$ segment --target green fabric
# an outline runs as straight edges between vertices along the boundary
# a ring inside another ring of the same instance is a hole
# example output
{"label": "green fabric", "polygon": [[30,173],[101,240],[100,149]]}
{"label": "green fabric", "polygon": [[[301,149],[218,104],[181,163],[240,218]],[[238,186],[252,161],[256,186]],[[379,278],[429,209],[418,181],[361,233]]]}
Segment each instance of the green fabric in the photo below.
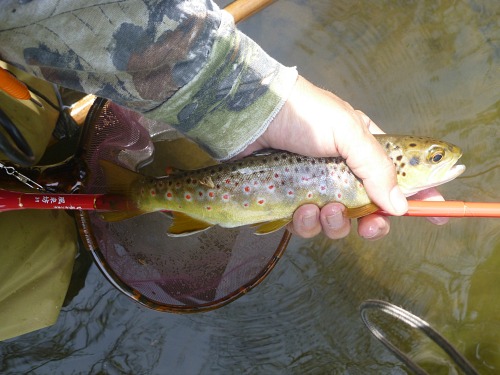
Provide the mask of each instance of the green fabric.
{"label": "green fabric", "polygon": [[0,340],[4,340],[54,324],[61,308],[71,277],[77,246],[77,233],[73,219],[65,211],[27,210],[5,212],[0,214],[0,235],[2,239],[0,254]]}

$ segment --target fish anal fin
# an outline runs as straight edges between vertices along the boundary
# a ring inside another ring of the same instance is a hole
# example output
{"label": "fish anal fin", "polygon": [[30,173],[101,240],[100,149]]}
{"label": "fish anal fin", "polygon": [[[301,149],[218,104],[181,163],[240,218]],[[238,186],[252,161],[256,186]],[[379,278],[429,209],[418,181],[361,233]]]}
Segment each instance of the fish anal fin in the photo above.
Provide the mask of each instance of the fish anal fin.
{"label": "fish anal fin", "polygon": [[143,178],[143,176],[135,172],[122,167],[115,164],[109,161],[105,160],[100,160],[99,163],[103,170],[105,175],[107,192],[110,193],[117,194],[128,195],[130,187],[133,183]]}
{"label": "fish anal fin", "polygon": [[205,230],[213,226],[213,224],[200,220],[194,218],[190,216],[183,213],[177,212],[172,212],[173,221],[168,231],[168,235],[174,237],[178,237],[185,236],[197,233]]}
{"label": "fish anal fin", "polygon": [[284,219],[280,219],[263,223],[255,225],[257,226],[255,233],[255,234],[260,235],[268,234],[276,231],[282,228],[290,222],[291,220],[290,218],[286,218]]}
{"label": "fish anal fin", "polygon": [[351,208],[346,208],[344,215],[345,217],[350,219],[355,218],[359,218],[365,216],[366,216],[379,210],[379,207],[373,203],[370,203],[359,207]]}
{"label": "fish anal fin", "polygon": [[127,210],[125,211],[117,211],[101,212],[100,215],[103,220],[109,222],[116,222],[136,217],[145,213],[144,211],[138,210]]}

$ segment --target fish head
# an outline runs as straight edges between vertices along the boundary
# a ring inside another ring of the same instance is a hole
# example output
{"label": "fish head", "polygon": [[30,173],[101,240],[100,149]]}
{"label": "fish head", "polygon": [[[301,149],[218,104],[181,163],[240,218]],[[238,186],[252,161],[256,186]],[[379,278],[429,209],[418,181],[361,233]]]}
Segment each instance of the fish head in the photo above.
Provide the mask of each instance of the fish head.
{"label": "fish head", "polygon": [[460,148],[450,143],[426,137],[400,136],[386,136],[381,142],[395,166],[397,174],[398,183],[401,189],[406,196],[410,196],[422,190],[440,185],[453,180],[465,171],[465,166],[457,164],[458,159],[462,156],[462,152]]}

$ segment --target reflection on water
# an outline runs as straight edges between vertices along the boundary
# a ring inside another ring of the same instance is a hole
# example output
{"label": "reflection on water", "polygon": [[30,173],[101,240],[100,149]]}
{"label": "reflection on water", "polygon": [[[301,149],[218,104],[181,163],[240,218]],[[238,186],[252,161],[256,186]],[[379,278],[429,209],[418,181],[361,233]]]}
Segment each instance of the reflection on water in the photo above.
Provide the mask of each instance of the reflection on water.
{"label": "reflection on water", "polygon": [[[376,373],[405,374],[405,368],[368,334],[359,318],[358,305],[367,298],[380,298],[404,307],[429,322],[455,345],[483,374],[500,372],[500,273],[500,248],[499,221],[491,219],[455,219],[441,229],[417,218],[392,219],[392,232],[386,239],[376,242],[366,242],[353,235],[342,241],[295,239],[276,268],[262,284],[246,296],[219,310],[200,315],[181,316],[147,311],[117,293],[93,267],[87,277],[84,289],[63,312],[56,326],[0,344],[2,373],[77,373],[77,368],[90,373],[251,373],[334,373],[357,374]],[[464,176],[440,189],[450,199],[499,201],[500,151],[498,144],[500,129],[498,16],[500,8],[497,1],[379,2],[360,2],[325,0],[310,2],[296,0],[279,2],[241,26],[278,59],[290,65],[297,65],[304,76],[336,93],[367,113],[386,131],[436,136],[462,146],[464,153],[463,162],[468,168]],[[392,333],[394,340],[432,374],[456,373],[448,358],[419,335],[404,330]]]}

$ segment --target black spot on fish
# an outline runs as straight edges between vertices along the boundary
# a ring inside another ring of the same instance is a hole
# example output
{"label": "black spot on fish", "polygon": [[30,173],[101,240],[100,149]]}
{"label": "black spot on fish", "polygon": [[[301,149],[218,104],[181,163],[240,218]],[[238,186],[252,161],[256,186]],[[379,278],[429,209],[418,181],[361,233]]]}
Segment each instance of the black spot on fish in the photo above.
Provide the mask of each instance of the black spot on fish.
{"label": "black spot on fish", "polygon": [[297,167],[295,167],[294,170],[297,174],[299,172],[299,168]]}
{"label": "black spot on fish", "polygon": [[314,165],[316,164],[316,160],[312,159],[314,160],[311,160],[311,164]]}
{"label": "black spot on fish", "polygon": [[281,157],[284,161],[285,160],[287,159],[287,155],[286,154],[282,154]]}
{"label": "black spot on fish", "polygon": [[277,155],[275,158],[274,156],[274,161],[279,161],[279,157]]}
{"label": "black spot on fish", "polygon": [[216,187],[218,189],[220,189],[220,184],[217,184]]}
{"label": "black spot on fish", "polygon": [[222,167],[224,166],[219,166],[218,169],[219,172],[222,172],[224,168]]}
{"label": "black spot on fish", "polygon": [[[402,176],[405,177],[406,175],[405,171],[404,173],[403,171]],[[399,173],[399,172],[398,171],[398,173]]]}
{"label": "black spot on fish", "polygon": [[420,161],[420,158],[416,156],[415,156],[411,158],[409,162],[410,164],[410,165],[414,166],[419,165]]}
{"label": "black spot on fish", "polygon": [[409,147],[415,147],[418,145],[415,143],[411,143],[410,142]]}
{"label": "black spot on fish", "polygon": [[297,156],[296,161],[300,163],[301,161],[302,163],[302,160],[299,156],[298,158]]}
{"label": "black spot on fish", "polygon": [[237,169],[236,165],[235,167],[234,165],[231,169],[231,171],[235,172]]}
{"label": "black spot on fish", "polygon": [[385,145],[385,148],[388,149],[390,148],[390,144],[388,141]]}
{"label": "black spot on fish", "polygon": [[190,184],[192,181],[192,179],[191,178],[187,178],[186,180],[186,184]]}
{"label": "black spot on fish", "polygon": [[405,162],[401,163],[400,167],[403,168],[404,168],[406,164],[404,163]]}
{"label": "black spot on fish", "polygon": [[396,160],[397,159],[399,161],[401,161],[403,157],[404,156],[401,155],[397,156]]}

